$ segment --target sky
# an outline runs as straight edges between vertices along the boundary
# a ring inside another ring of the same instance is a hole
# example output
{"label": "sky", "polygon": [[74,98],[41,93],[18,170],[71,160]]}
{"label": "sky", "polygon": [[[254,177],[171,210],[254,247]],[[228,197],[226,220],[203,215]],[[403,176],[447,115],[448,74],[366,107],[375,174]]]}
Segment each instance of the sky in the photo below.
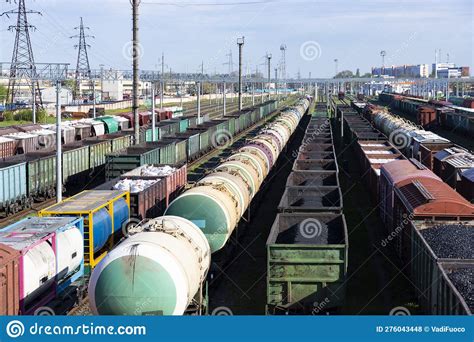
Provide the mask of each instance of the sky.
{"label": "sky", "polygon": [[[329,0],[313,1],[293,0],[141,0],[139,12],[141,54],[140,69],[156,70],[160,63],[161,52],[165,54],[166,70],[185,72],[198,72],[203,61],[205,73],[227,73],[227,55],[232,49],[234,69],[237,69],[238,56],[237,37],[245,36],[243,61],[245,70],[265,69],[265,53],[272,53],[272,69],[281,61],[280,45],[286,44],[287,75],[294,78],[299,71],[302,77],[331,77],[335,74],[337,58],[338,71],[360,69],[361,74],[370,71],[370,67],[382,65],[381,49],[386,51],[385,65],[434,63],[435,49],[441,49],[440,60],[446,61],[448,52],[450,62],[474,67],[474,0]],[[131,6],[129,0],[26,0],[26,8],[39,11],[42,15],[29,14],[28,19],[36,28],[31,34],[35,62],[71,63],[70,69],[75,69],[77,54],[77,39],[68,38],[78,33],[75,29],[82,15],[86,26],[90,27],[87,33],[96,38],[88,38],[91,68],[131,69],[130,47],[131,33]],[[10,62],[15,34],[7,29],[16,23],[16,15],[5,16],[0,16],[0,62]],[[15,4],[1,1],[0,13],[14,8]]]}

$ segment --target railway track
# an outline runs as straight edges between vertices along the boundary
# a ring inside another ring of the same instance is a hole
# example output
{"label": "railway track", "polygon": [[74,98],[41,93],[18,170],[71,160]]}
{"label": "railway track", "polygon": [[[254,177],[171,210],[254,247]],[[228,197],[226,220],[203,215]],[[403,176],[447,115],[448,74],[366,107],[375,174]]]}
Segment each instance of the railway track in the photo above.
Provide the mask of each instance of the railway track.
{"label": "railway track", "polygon": [[[234,145],[253,131],[264,124],[268,120],[279,114],[284,106],[282,106],[268,117],[258,122],[252,126],[241,132],[234,137],[234,143],[225,149],[219,149],[217,148],[211,151],[190,163],[188,165],[188,173],[198,166],[206,162],[212,158],[217,157],[222,154],[227,154],[226,150],[236,148]],[[64,314],[71,316],[88,316],[92,315],[89,306],[89,299],[87,295],[86,297],[69,310],[68,309],[64,310]],[[291,103],[294,100],[288,100],[287,104]],[[204,174],[201,175],[203,178]]]}
{"label": "railway track", "polygon": [[7,217],[0,219],[0,228],[7,226],[16,221],[19,219],[35,214],[41,210],[55,203],[56,202],[56,198],[52,198],[45,201],[32,206],[30,209],[24,210],[21,211]]}

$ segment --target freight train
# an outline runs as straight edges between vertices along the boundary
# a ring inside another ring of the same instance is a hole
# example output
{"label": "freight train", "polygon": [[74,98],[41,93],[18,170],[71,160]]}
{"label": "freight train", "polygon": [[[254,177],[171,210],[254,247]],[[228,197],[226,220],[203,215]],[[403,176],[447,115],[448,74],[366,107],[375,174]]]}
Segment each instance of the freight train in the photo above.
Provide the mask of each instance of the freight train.
{"label": "freight train", "polygon": [[[117,180],[105,184],[94,190],[84,191],[61,202],[38,212],[39,217],[32,217],[11,225],[0,231],[0,276],[5,279],[0,288],[0,305],[2,315],[31,314],[55,314],[55,308],[59,313],[67,311],[68,307],[62,302],[72,299],[71,305],[86,292],[86,283],[91,272],[107,254],[123,237],[132,226],[162,214],[167,205],[186,184],[187,165],[150,165],[139,167],[121,176],[118,182],[126,181],[117,188]],[[233,122],[237,121],[235,134],[254,120],[260,120],[260,108],[257,108],[258,115],[253,111],[243,112],[241,117],[232,116]],[[277,122],[294,123],[291,114],[280,117]],[[194,239],[190,242],[194,249],[194,242],[199,241],[198,233],[190,232]],[[240,181],[241,190],[246,189],[246,183]],[[251,155],[241,163],[253,160]],[[267,107],[268,113],[261,112],[264,116],[268,115],[271,107]],[[234,183],[227,183],[230,190]],[[203,234],[203,241],[209,245]],[[231,180],[235,176],[228,174]],[[165,246],[172,249],[174,245]]]}
{"label": "freight train", "polygon": [[[343,121],[345,144],[350,144],[357,155],[362,172],[362,179],[370,190],[373,200],[377,205],[384,226],[371,229],[384,229],[385,238],[379,242],[381,247],[389,246],[398,254],[400,267],[409,276],[417,291],[421,307],[426,314],[472,314],[474,309],[472,286],[474,266],[474,255],[471,243],[474,237],[474,205],[460,195],[418,159],[419,154],[413,154],[413,146],[410,139],[399,146],[391,133],[400,131],[400,125],[405,126],[407,122],[401,122],[395,118],[390,118],[383,114],[384,120],[373,119],[388,137],[371,125],[371,123],[346,104],[337,107],[337,120]],[[429,164],[429,158],[424,160],[425,164]],[[407,155],[407,151],[411,151],[411,155]],[[404,154],[399,148],[405,149]]]}
{"label": "freight train", "polygon": [[172,201],[163,216],[151,220],[136,229],[137,233],[128,237],[103,258],[92,273],[89,284],[89,297],[92,310],[95,314],[107,315],[138,315],[147,314],[170,315],[182,315],[194,299],[202,295],[201,290],[211,263],[211,254],[223,248],[268,174],[308,108],[310,100],[305,98],[289,109],[284,110],[259,133],[193,187],[182,194]]}
{"label": "freight train", "polygon": [[[234,135],[246,129],[266,117],[277,108],[277,100],[268,102],[243,111],[236,115],[231,114],[220,120],[212,120],[197,124],[197,118],[182,118],[160,121],[155,129],[158,142],[152,142],[152,130],[149,125],[149,116],[141,120],[140,139],[144,143],[132,146],[134,130],[123,124],[125,121],[110,117],[104,117],[99,120],[82,120],[71,127],[65,126],[62,130],[63,143],[62,176],[65,190],[69,185],[76,188],[78,184],[88,184],[91,180],[91,175],[105,172],[108,180],[143,164],[176,164],[191,161],[215,148],[221,140],[228,140]],[[18,146],[22,146],[22,154],[13,156],[6,154],[0,161],[0,176],[2,180],[0,191],[0,213],[6,216],[30,207],[35,202],[40,202],[55,196],[56,188],[56,158],[54,149],[55,135],[44,136],[43,145],[48,148],[37,151],[38,135],[30,133],[22,132],[21,140],[15,141],[0,135],[0,151],[18,152]]]}
{"label": "freight train", "polygon": [[388,104],[392,108],[397,109],[413,117],[418,124],[426,128],[437,126],[443,127],[452,130],[463,133],[474,138],[474,121],[473,117],[474,111],[474,100],[465,98],[463,106],[459,106],[447,101],[427,100],[413,96],[384,92],[379,95],[379,100],[384,103]]}
{"label": "freight train", "polygon": [[449,140],[415,125],[408,121],[390,113],[381,107],[375,106],[368,106],[364,111],[360,111],[366,119],[385,135],[395,147],[401,151],[405,157],[416,159],[440,177],[445,182],[460,192],[464,197],[470,201],[474,201],[474,179],[472,171],[474,168],[474,154],[462,147],[455,144]]}
{"label": "freight train", "polygon": [[342,196],[339,183],[338,167],[333,142],[332,131],[325,104],[318,103],[306,130],[301,147],[296,155],[292,170],[287,180],[285,191],[278,207],[279,211],[273,224],[267,242],[267,273],[266,310],[267,314],[324,314],[338,311],[345,303],[346,280],[348,263],[348,235],[345,217],[342,211]]}

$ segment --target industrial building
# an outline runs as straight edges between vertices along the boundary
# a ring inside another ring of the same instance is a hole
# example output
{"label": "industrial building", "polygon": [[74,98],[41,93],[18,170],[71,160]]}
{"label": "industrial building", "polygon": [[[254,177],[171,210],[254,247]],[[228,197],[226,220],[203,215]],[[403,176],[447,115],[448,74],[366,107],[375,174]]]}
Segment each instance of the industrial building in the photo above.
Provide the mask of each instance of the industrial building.
{"label": "industrial building", "polygon": [[458,67],[453,63],[432,63],[432,74],[437,77],[442,78],[451,78],[470,77],[470,70],[468,66],[464,66]]}
{"label": "industrial building", "polygon": [[376,67],[372,68],[372,76],[380,76],[403,77],[429,77],[428,64],[419,64],[417,65],[410,65],[392,66],[388,66]]}

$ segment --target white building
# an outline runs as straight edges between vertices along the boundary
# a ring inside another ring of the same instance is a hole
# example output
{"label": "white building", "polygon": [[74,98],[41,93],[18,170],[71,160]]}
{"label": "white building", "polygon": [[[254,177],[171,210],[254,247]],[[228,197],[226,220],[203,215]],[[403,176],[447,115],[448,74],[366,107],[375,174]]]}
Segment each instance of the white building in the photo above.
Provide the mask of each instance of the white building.
{"label": "white building", "polygon": [[380,76],[385,77],[383,76],[398,77],[416,77],[414,78],[423,77],[429,77],[429,68],[428,64],[419,64],[417,65],[402,65],[396,66],[378,67],[372,68],[372,75],[376,76]]}
{"label": "white building", "polygon": [[434,74],[436,70],[437,77],[442,78],[453,78],[468,77],[470,73],[469,67],[465,66],[466,67],[458,67],[453,63],[438,63],[432,65],[432,71]]}
{"label": "white building", "polygon": [[[132,80],[114,80],[110,81],[105,79],[102,86],[102,90],[104,95],[104,99],[107,99],[115,101],[120,101],[131,98],[133,88],[132,85],[133,85]],[[151,92],[151,82],[144,82],[140,81],[138,91],[139,96],[143,96]]]}
{"label": "white building", "polygon": [[[41,89],[42,100],[44,104],[51,103],[56,103],[56,87],[46,87]],[[71,101],[73,96],[71,91],[69,89],[62,87],[60,90],[60,102],[63,104],[67,104]]]}

